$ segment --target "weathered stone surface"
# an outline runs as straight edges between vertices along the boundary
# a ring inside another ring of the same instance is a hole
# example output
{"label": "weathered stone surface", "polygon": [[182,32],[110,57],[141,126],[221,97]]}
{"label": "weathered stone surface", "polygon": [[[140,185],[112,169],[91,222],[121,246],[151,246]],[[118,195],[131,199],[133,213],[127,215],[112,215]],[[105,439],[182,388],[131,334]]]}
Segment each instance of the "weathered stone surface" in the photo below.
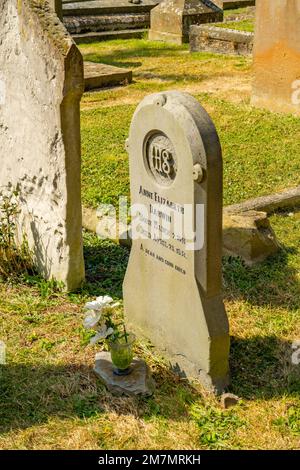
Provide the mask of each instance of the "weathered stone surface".
{"label": "weathered stone surface", "polygon": [[72,290],[80,285],[84,277],[80,183],[80,117],[79,104],[84,85],[82,56],[63,26],[46,2],[39,0],[0,0],[0,79],[4,84],[6,92],[5,102],[0,107],[0,147],[2,166],[0,176],[0,186],[6,185],[10,182],[14,185],[19,184],[21,192],[21,212],[19,220],[20,231],[26,234],[30,246],[33,250],[36,264],[41,274],[46,278],[55,278],[65,283],[67,289]]}
{"label": "weathered stone surface", "polygon": [[255,4],[255,0],[213,0],[213,4],[214,3],[222,9],[224,10],[233,9],[250,6],[254,6]]}
{"label": "weathered stone surface", "polygon": [[300,59],[300,0],[256,0],[256,20],[254,50],[254,76],[252,100],[252,104],[276,112],[293,113],[300,116],[300,83],[299,79]]}
{"label": "weathered stone surface", "polygon": [[239,397],[231,393],[223,393],[221,397],[221,406],[225,409],[227,409],[231,407],[236,406],[239,402],[240,401]]}
{"label": "weathered stone surface", "polygon": [[233,256],[238,256],[242,258],[247,265],[253,265],[263,261],[269,256],[274,254],[278,251],[280,247],[278,243],[274,232],[267,217],[267,214],[263,212],[249,211],[238,214],[234,213],[224,212],[223,217],[223,254]]}
{"label": "weathered stone surface", "polygon": [[[134,218],[133,243],[123,287],[125,312],[132,328],[143,332],[169,359],[175,370],[186,376],[200,379],[208,388],[220,391],[228,384],[228,365],[229,343],[228,322],[221,295],[222,211],[222,163],[220,143],[214,126],[208,115],[196,100],[189,95],[176,92],[169,92],[147,96],[138,107],[132,121],[128,143],[130,162],[131,203],[139,209]],[[192,227],[197,226],[196,247],[194,243],[194,234],[189,241],[186,236],[180,237],[173,227],[176,218],[180,225],[192,221]],[[171,228],[162,228],[161,221],[157,226],[156,217],[171,223]],[[191,218],[183,220],[183,215],[190,211]]]}
{"label": "weathered stone surface", "polygon": [[162,0],[145,0],[140,4],[135,4],[131,3],[127,0],[93,0],[91,1],[67,2],[63,2],[63,10],[64,16],[84,15],[88,15],[109,14],[113,12],[115,14],[123,13],[148,12]]}
{"label": "weathered stone surface", "polygon": [[206,2],[199,0],[164,0],[163,2],[151,11],[151,28],[149,32],[149,40],[159,40],[181,44],[189,41],[189,34],[190,26],[196,24],[215,22],[223,20],[223,13],[221,9],[211,2]]}
{"label": "weathered stone surface", "polygon": [[155,383],[152,377],[148,366],[142,359],[134,359],[131,366],[132,372],[126,376],[119,376],[114,374],[113,370],[113,366],[109,352],[101,352],[96,354],[94,371],[112,393],[118,395],[123,395],[132,396],[136,395],[146,397],[151,396],[155,390]]}
{"label": "weathered stone surface", "polygon": [[56,13],[60,20],[64,19],[63,18],[62,1],[63,0],[48,0],[51,7]]}
{"label": "weathered stone surface", "polygon": [[261,211],[270,214],[275,211],[281,209],[291,209],[300,206],[300,186],[280,192],[247,200],[241,203],[228,206],[225,208],[226,212],[233,213],[240,213],[252,210],[257,211]]}
{"label": "weathered stone surface", "polygon": [[81,34],[93,32],[104,32],[134,29],[145,29],[149,27],[150,23],[150,14],[146,13],[140,14],[136,13],[134,14],[104,15],[92,16],[68,16],[64,18],[64,23],[70,34]]}
{"label": "weathered stone surface", "polygon": [[64,2],[64,23],[69,31],[73,36],[76,42],[88,42],[99,41],[117,38],[115,39],[139,38],[144,36],[150,26],[150,11],[162,0],[144,0],[138,4],[131,3],[127,0],[102,0],[100,1],[70,2],[68,1]]}
{"label": "weathered stone surface", "polygon": [[132,71],[122,68],[108,65],[104,64],[100,64],[86,61],[84,64],[84,69],[85,89],[86,91],[98,88],[106,87],[110,86],[123,85],[128,84],[132,82]]}
{"label": "weathered stone surface", "polygon": [[248,55],[252,53],[253,47],[254,34],[250,32],[245,32],[224,28],[206,25],[201,25],[197,26],[191,26],[190,31],[190,52],[199,52],[203,51],[208,52],[239,55]]}

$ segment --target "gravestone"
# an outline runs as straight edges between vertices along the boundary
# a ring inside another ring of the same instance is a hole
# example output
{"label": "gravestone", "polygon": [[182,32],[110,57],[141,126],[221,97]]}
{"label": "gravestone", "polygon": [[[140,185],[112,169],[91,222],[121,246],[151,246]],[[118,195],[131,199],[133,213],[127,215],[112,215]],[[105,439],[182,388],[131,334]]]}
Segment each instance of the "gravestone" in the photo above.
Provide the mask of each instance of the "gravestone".
{"label": "gravestone", "polygon": [[0,187],[10,184],[20,187],[20,212],[18,220],[19,239],[25,234],[33,254],[35,263],[41,275],[48,279],[54,278],[63,282],[68,290],[78,288],[84,278],[84,263],[83,256],[80,176],[81,172],[80,127],[80,100],[84,89],[83,66],[82,56],[72,39],[47,2],[36,0],[0,0],[0,82],[5,90],[5,96],[0,105],[0,150],[1,160]]}
{"label": "gravestone", "polygon": [[151,27],[149,33],[149,40],[157,40],[181,44],[189,41],[189,31],[191,25],[221,21],[223,21],[223,11],[212,2],[204,0],[163,0],[160,4],[151,11]]}
{"label": "gravestone", "polygon": [[54,10],[61,21],[62,21],[63,17],[63,13],[62,0],[48,0],[50,5]]}
{"label": "gravestone", "polygon": [[256,19],[254,49],[254,77],[252,97],[252,105],[276,112],[294,113],[300,115],[300,34],[300,0],[256,0]]}
{"label": "gravestone", "polygon": [[151,339],[153,343],[167,355],[175,370],[186,376],[200,379],[209,389],[221,390],[228,384],[228,365],[229,343],[228,322],[221,295],[222,213],[222,165],[221,148],[215,127],[207,113],[194,98],[187,94],[175,92],[168,92],[147,96],[138,107],[133,117],[127,146],[130,158],[130,177],[132,209],[132,248],[124,284],[124,302],[126,315],[131,327]]}

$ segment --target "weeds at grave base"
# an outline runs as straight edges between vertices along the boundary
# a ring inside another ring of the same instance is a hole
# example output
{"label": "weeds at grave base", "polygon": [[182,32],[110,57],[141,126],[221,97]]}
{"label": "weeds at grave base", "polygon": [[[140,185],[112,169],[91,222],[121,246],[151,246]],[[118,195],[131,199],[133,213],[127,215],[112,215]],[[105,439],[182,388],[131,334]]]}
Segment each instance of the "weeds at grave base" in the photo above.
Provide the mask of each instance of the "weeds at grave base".
{"label": "weeds at grave base", "polygon": [[277,426],[282,433],[289,431],[292,435],[296,436],[300,436],[300,410],[298,406],[293,404],[289,406],[288,405],[286,415],[275,420],[273,422],[274,425]]}
{"label": "weeds at grave base", "polygon": [[238,416],[234,410],[221,410],[215,407],[200,407],[199,404],[191,407],[191,415],[199,428],[199,439],[202,445],[208,446],[211,449],[220,449],[228,447],[228,442],[232,436],[239,428],[244,426],[246,422]]}
{"label": "weeds at grave base", "polygon": [[17,245],[16,240],[17,217],[19,213],[19,204],[18,202],[19,192],[18,188],[14,188],[11,184],[10,184],[0,191],[0,276],[4,281],[19,275],[33,273],[34,269],[32,257],[26,238],[24,238],[21,245]]}

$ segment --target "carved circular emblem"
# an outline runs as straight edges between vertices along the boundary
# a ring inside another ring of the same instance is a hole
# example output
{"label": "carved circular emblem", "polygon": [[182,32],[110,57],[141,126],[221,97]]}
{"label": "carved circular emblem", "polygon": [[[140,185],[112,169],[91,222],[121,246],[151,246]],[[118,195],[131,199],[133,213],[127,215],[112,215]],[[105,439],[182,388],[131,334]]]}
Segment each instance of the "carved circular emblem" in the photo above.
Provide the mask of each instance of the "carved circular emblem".
{"label": "carved circular emblem", "polygon": [[150,172],[158,183],[165,186],[171,185],[175,178],[177,173],[177,160],[173,144],[167,136],[161,133],[157,133],[150,136],[146,142],[145,149],[145,161],[148,168],[148,172]]}

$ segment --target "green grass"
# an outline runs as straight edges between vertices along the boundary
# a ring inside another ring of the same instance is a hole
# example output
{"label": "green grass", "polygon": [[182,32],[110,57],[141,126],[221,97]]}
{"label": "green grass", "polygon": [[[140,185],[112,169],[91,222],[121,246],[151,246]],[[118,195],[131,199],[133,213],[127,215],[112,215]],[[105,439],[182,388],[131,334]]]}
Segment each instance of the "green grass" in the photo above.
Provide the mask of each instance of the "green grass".
{"label": "green grass", "polygon": [[[86,205],[96,207],[100,202],[116,204],[120,194],[129,197],[128,157],[124,147],[133,113],[138,103],[146,94],[171,89],[180,89],[191,92],[209,112],[216,126],[222,143],[224,163],[224,204],[232,204],[251,197],[265,194],[300,184],[300,140],[299,119],[291,116],[283,116],[252,108],[249,103],[249,95],[240,103],[232,102],[232,95],[227,99],[221,99],[217,89],[231,77],[237,82],[250,75],[250,66],[249,59],[237,57],[229,57],[210,54],[189,54],[185,47],[173,46],[142,40],[130,40],[124,42],[112,41],[82,47],[85,57],[91,60],[121,65],[133,65],[135,83],[125,88],[85,94],[82,105],[83,191],[83,200]],[[200,85],[205,90],[205,82],[210,92],[198,92]],[[211,79],[213,84],[219,79],[221,85],[217,87],[209,85]],[[234,95],[235,81],[230,92]],[[170,74],[171,63],[173,70]]]}
{"label": "green grass", "polygon": [[[229,204],[239,202],[248,198],[266,194],[300,184],[300,136],[299,119],[291,116],[283,116],[252,108],[248,105],[237,105],[205,94],[195,95],[204,107],[208,109],[218,131],[222,143],[224,163],[224,203]],[[95,207],[101,202],[117,204],[119,195],[129,196],[128,157],[124,147],[135,105],[118,105],[82,111],[83,178],[83,200],[86,205]]]}
{"label": "green grass", "polygon": [[[84,233],[84,248],[87,276],[85,284],[77,293],[63,294],[58,285],[28,276],[0,284],[0,337],[7,345],[7,365],[0,367],[0,449],[299,449],[300,366],[291,363],[292,342],[300,338],[300,212],[273,214],[271,222],[282,248],[279,253],[254,268],[246,267],[239,259],[225,258],[223,263],[224,299],[230,323],[231,343],[230,364],[232,377],[230,390],[242,399],[235,408],[226,411],[221,408],[219,398],[207,394],[198,383],[189,383],[173,374],[166,362],[147,341],[138,340],[135,353],[147,361],[157,384],[155,395],[149,399],[113,397],[94,376],[92,369],[96,347],[87,346],[89,337],[82,327],[83,306],[87,299],[106,293],[122,301],[122,286],[129,254],[128,249],[106,241],[100,241],[93,234]],[[102,202],[117,203],[119,194],[129,195],[128,160],[124,147],[131,118],[136,106],[146,93],[175,88],[193,93],[208,110],[216,124],[223,147],[224,159],[224,199],[226,204],[299,184],[299,119],[289,116],[281,116],[252,108],[249,104],[249,92],[236,91],[240,83],[250,84],[251,75],[249,59],[200,54],[190,55],[185,48],[133,40],[83,46],[82,50],[90,58],[108,63],[131,64],[134,70],[134,83],[128,87],[85,94],[82,105],[83,176],[83,200],[86,205],[95,206]]]}
{"label": "green grass", "polygon": [[149,400],[112,397],[91,372],[96,347],[87,346],[86,334],[81,325],[83,315],[82,304],[95,295],[106,293],[121,299],[121,288],[129,251],[110,242],[100,241],[92,234],[85,234],[85,254],[87,269],[87,282],[79,292],[68,295],[60,292],[51,282],[46,289],[44,280],[28,278],[21,282],[0,285],[0,307],[1,313],[0,336],[7,344],[8,365],[1,367],[0,394],[0,448],[90,448],[107,449],[150,448],[154,449],[187,448],[228,449],[251,448],[297,448],[299,442],[300,368],[291,364],[292,342],[300,337],[300,286],[299,282],[300,262],[300,212],[291,215],[279,214],[273,216],[271,222],[282,245],[282,251],[259,266],[248,268],[238,259],[224,258],[225,303],[231,326],[231,365],[232,383],[229,390],[243,399],[238,406],[228,411],[222,410],[217,398],[205,394],[198,384],[189,384],[173,375],[165,362],[148,343],[141,341],[137,344],[136,353],[146,359],[152,370],[157,386],[156,394]]}
{"label": "green grass", "polygon": [[250,32],[254,32],[254,9],[246,7],[244,8],[240,8],[232,10],[224,10],[224,23],[218,23],[217,26],[225,28],[233,29]]}
{"label": "green grass", "polygon": [[242,20],[240,21],[234,21],[223,23],[217,23],[216,26],[229,29],[238,30],[248,32],[254,32],[254,22],[251,20]]}

